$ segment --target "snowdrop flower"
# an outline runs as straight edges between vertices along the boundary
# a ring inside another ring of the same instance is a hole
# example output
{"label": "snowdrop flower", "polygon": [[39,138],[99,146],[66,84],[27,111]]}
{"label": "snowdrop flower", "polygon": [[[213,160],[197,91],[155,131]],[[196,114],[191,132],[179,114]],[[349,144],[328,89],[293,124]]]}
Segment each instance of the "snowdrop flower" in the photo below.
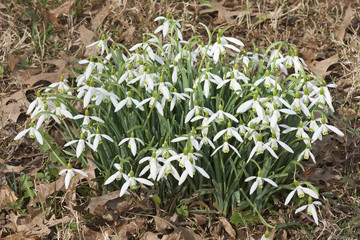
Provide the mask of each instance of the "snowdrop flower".
{"label": "snowdrop flower", "polygon": [[306,148],[303,152],[301,152],[297,160],[298,161],[302,160],[303,158],[307,160],[307,158],[308,160],[310,156],[315,164],[316,164],[315,158],[313,154],[311,152],[309,148],[309,143],[308,145],[307,143]]}
{"label": "snowdrop flower", "polygon": [[227,128],[220,131],[216,134],[213,140],[214,142],[218,139],[225,134],[226,138],[229,139],[233,137],[234,136],[239,142],[243,142],[243,140],[239,133],[238,132],[236,128],[232,127],[230,121],[228,122],[228,126]]}
{"label": "snowdrop flower", "polygon": [[171,160],[167,159],[164,161],[164,165],[161,168],[158,175],[157,180],[158,181],[162,178],[168,178],[166,177],[170,174],[172,174],[175,179],[179,181],[180,177],[180,176],[176,169],[171,163],[174,159]]}
{"label": "snowdrop flower", "polygon": [[94,99],[95,101],[95,105],[99,106],[102,102],[103,102],[107,103],[111,101],[114,105],[117,105],[117,101],[119,100],[119,97],[111,91],[111,92],[108,91],[102,87],[100,88],[95,88],[95,95],[96,95]]}
{"label": "snowdrop flower", "polygon": [[45,104],[41,96],[40,90],[39,92],[38,90],[36,99],[31,102],[26,113],[27,114],[33,113],[32,112],[36,107],[40,106],[40,108],[44,108],[41,106]]}
{"label": "snowdrop flower", "polygon": [[326,124],[326,121],[324,117],[321,120],[321,124],[319,128],[315,131],[313,136],[312,138],[313,142],[318,139],[322,140],[322,135],[327,135],[329,130],[330,130],[337,134],[338,136],[343,137],[344,135],[344,133],[339,130],[339,129],[334,126]]}
{"label": "snowdrop flower", "polygon": [[285,128],[287,128],[282,132],[285,134],[292,131],[296,130],[296,137],[299,138],[309,138],[308,134],[304,131],[306,131],[310,130],[305,126],[304,127],[303,121],[300,121],[298,127],[290,127],[286,125],[282,124],[278,125]]}
{"label": "snowdrop flower", "polygon": [[88,177],[87,173],[81,170],[72,168],[71,164],[69,162],[67,168],[60,171],[59,174],[60,175],[66,173],[65,180],[65,188],[67,189],[70,183],[70,180],[74,178],[75,178],[75,173],[78,173],[85,177]]}
{"label": "snowdrop flower", "polygon": [[209,144],[214,150],[215,148],[215,146],[213,142],[205,135],[205,136],[203,135],[200,137],[197,138],[200,139],[199,146],[200,150],[201,149],[203,145],[207,145]]}
{"label": "snowdrop flower", "polygon": [[304,210],[307,209],[307,213],[312,216],[316,224],[318,225],[318,218],[315,206],[313,205],[321,205],[323,204],[319,201],[315,201],[313,202],[311,197],[309,197],[308,200],[308,204],[300,207],[297,210],[296,208],[295,214]]}
{"label": "snowdrop flower", "polygon": [[240,158],[241,156],[237,149],[233,146],[227,142],[227,138],[225,138],[224,141],[224,143],[216,149],[215,150],[211,155],[211,158],[221,147],[223,152],[224,153],[229,153],[230,147]]}
{"label": "snowdrop flower", "polygon": [[247,164],[256,153],[256,155],[263,154],[264,152],[264,150],[268,150],[273,157],[277,159],[278,159],[278,157],[271,147],[268,145],[263,143],[262,140],[262,135],[260,132],[257,137],[257,139],[256,143],[254,147],[250,153],[249,157],[247,161]]}
{"label": "snowdrop flower", "polygon": [[129,108],[134,104],[142,111],[144,111],[144,107],[142,106],[140,106],[140,102],[137,100],[131,97],[131,91],[128,91],[127,93],[127,97],[119,102],[115,108],[114,112],[116,112],[120,110],[126,105],[127,108]]}
{"label": "snowdrop flower", "polygon": [[63,103],[55,102],[55,107],[56,105],[55,109],[52,110],[52,114],[53,112],[58,118],[62,118],[64,116],[71,119],[73,118],[72,114],[68,111],[66,106]]}
{"label": "snowdrop flower", "polygon": [[220,54],[225,54],[226,52],[225,47],[228,48],[229,48],[236,52],[240,52],[240,49],[228,43],[228,41],[237,45],[241,47],[245,46],[244,45],[241,41],[235,38],[231,37],[225,37],[223,36],[219,37],[218,35],[216,43],[212,46],[211,51],[209,54],[213,56],[214,63],[217,64]]}
{"label": "snowdrop flower", "polygon": [[[67,85],[68,81],[66,78],[65,80],[63,76],[60,77],[60,82],[53,83],[49,85],[47,89],[46,88],[45,92],[49,92],[51,89],[52,88],[57,88],[57,90],[61,93],[59,94],[65,93],[71,88]],[[67,93],[71,95],[71,92]]]}
{"label": "snowdrop flower", "polygon": [[185,168],[185,169],[182,174],[179,180],[178,184],[179,186],[186,180],[187,176],[188,176],[192,177],[195,173],[196,171],[198,172],[206,178],[208,178],[209,180],[210,177],[203,168],[200,167],[196,165],[194,160],[190,156],[190,162],[192,165],[192,174],[191,171],[190,173],[188,168]]}
{"label": "snowdrop flower", "polygon": [[135,70],[133,70],[131,64],[128,64],[127,66],[127,70],[121,75],[118,81],[119,84],[121,84],[125,81],[127,83],[131,80],[135,78],[136,76]]}
{"label": "snowdrop flower", "polygon": [[157,100],[157,93],[155,90],[153,93],[153,96],[149,98],[147,98],[140,102],[137,106],[137,108],[141,109],[144,104],[148,102],[149,102],[149,107],[151,108],[155,107],[159,113],[163,116],[164,114],[163,110],[163,106]]}
{"label": "snowdrop flower", "polygon": [[273,130],[272,134],[272,138],[269,140],[270,141],[265,144],[271,147],[271,150],[272,148],[275,152],[278,148],[278,144],[280,144],[281,148],[282,147],[287,151],[291,153],[294,153],[294,151],[285,143],[277,139],[276,133]]}
{"label": "snowdrop flower", "polygon": [[172,20],[167,17],[160,16],[156,18],[155,17],[154,21],[165,20],[162,25],[157,28],[154,32],[154,34],[156,34],[161,31],[163,32],[163,37],[164,39],[167,35],[168,34],[173,32],[174,28],[176,29],[176,33],[178,34],[178,37],[181,41],[182,39],[182,35],[180,30],[181,26],[179,23],[180,22],[175,21],[175,24],[172,24]]}
{"label": "snowdrop flower", "polygon": [[79,114],[73,117],[73,119],[78,120],[78,119],[82,119],[83,117],[83,121],[82,126],[86,126],[89,125],[91,119],[98,122],[103,123],[105,123],[102,119],[96,116],[89,116],[89,113],[88,108],[85,112],[85,115]]}
{"label": "snowdrop flower", "polygon": [[318,199],[318,194],[316,192],[309,188],[304,187],[300,186],[303,184],[295,180],[294,181],[295,189],[289,193],[289,194],[286,199],[284,204],[286,205],[290,202],[296,191],[299,198],[303,198],[305,195],[305,193],[312,197],[316,199]]}
{"label": "snowdrop flower", "polygon": [[36,129],[37,129],[41,126],[43,122],[47,123],[49,122],[51,118],[55,120],[56,123],[61,124],[60,120],[59,119],[56,115],[51,112],[48,111],[48,105],[47,102],[44,106],[44,110],[36,114],[40,116],[37,123]]}
{"label": "snowdrop flower", "polygon": [[117,163],[115,163],[114,166],[118,171],[112,175],[105,181],[104,185],[107,185],[114,181],[115,179],[117,180],[121,180],[122,176],[123,178],[124,172],[123,174],[123,169],[122,165],[121,165]]}
{"label": "snowdrop flower", "polygon": [[311,120],[309,122],[309,127],[308,127],[311,133],[312,132],[316,132],[319,128],[318,123],[317,125],[317,121],[321,120],[319,119],[315,119],[314,114],[313,112],[311,115]]}
{"label": "snowdrop flower", "polygon": [[194,106],[187,114],[185,118],[185,122],[183,123],[186,123],[190,121],[193,117],[195,114],[195,116],[199,116],[201,111],[201,109],[205,112],[208,112],[210,116],[211,115],[214,114],[210,109],[203,107],[205,108],[200,108],[202,107],[198,106],[198,104],[197,100],[194,100]]}
{"label": "snowdrop flower", "polygon": [[153,38],[152,38],[148,40],[147,41],[145,36],[143,36],[143,43],[139,43],[134,45],[133,47],[128,50],[131,51],[131,52],[136,50],[140,48],[141,48],[146,51],[147,54],[152,61],[156,61],[160,63],[162,65],[164,65],[164,63],[160,57],[154,53],[151,47],[150,46],[151,43],[158,43],[157,39]]}
{"label": "snowdrop flower", "polygon": [[310,110],[314,105],[319,104],[323,105],[327,104],[331,111],[333,112],[335,111],[333,106],[332,104],[332,100],[330,94],[330,92],[328,96],[325,95],[324,87],[321,87],[320,89],[320,93],[312,102],[309,107]]}
{"label": "snowdrop flower", "polygon": [[219,110],[210,117],[207,123],[209,124],[216,119],[221,122],[223,122],[225,118],[223,117],[225,116],[237,123],[240,122],[231,114],[223,111],[223,106],[220,104],[218,108]]}
{"label": "snowdrop flower", "polygon": [[168,146],[168,143],[165,139],[165,141],[162,146],[162,147],[156,150],[156,157],[161,156],[164,158],[168,158],[168,156],[173,156],[178,154],[172,149]]}
{"label": "snowdrop flower", "polygon": [[273,51],[272,52],[268,61],[268,63],[267,67],[271,67],[270,66],[276,71],[280,68],[284,73],[286,75],[288,75],[288,72],[283,62],[286,61],[286,57],[285,59],[281,53],[280,54],[280,49],[276,49]]}
{"label": "snowdrop flower", "polygon": [[256,112],[259,117],[262,118],[264,117],[264,112],[265,112],[262,106],[261,107],[261,102],[265,100],[266,99],[262,98],[258,99],[258,94],[256,91],[253,96],[253,99],[247,101],[241,104],[236,111],[238,113],[243,113],[247,111],[248,109],[252,108],[253,111]]}
{"label": "snowdrop flower", "polygon": [[298,55],[297,49],[294,49],[294,56],[291,50],[289,51],[289,55],[285,56],[285,64],[287,68],[294,67],[295,72],[297,73],[303,70],[303,66],[306,66],[306,64],[303,59],[298,57],[297,55]]}
{"label": "snowdrop flower", "polygon": [[215,74],[209,72],[209,68],[201,70],[207,71],[197,79],[195,80],[194,87],[197,87],[198,84],[202,82],[204,82],[203,93],[206,98],[208,98],[210,93],[210,89],[211,83],[213,83],[217,85],[221,83],[222,81],[222,79],[218,76]]}
{"label": "snowdrop flower", "polygon": [[242,96],[242,90],[241,86],[238,82],[238,81],[235,77],[233,72],[231,72],[231,75],[229,79],[226,79],[219,84],[218,83],[217,89],[219,89],[223,87],[226,84],[230,82],[230,84],[229,88],[237,94],[237,95]]}
{"label": "snowdrop flower", "polygon": [[265,75],[264,77],[259,79],[255,81],[254,85],[257,86],[262,83],[263,83],[266,88],[270,88],[270,86],[272,86],[278,88],[276,89],[281,91],[282,90],[281,87],[274,78],[274,76],[269,74],[269,72],[270,71],[266,70]]}
{"label": "snowdrop flower", "polygon": [[250,195],[255,191],[257,187],[262,188],[263,188],[263,182],[265,181],[269,183],[275,187],[278,187],[278,185],[272,180],[268,178],[261,177],[261,173],[259,171],[258,177],[254,176],[249,177],[245,179],[245,182],[252,181],[250,180],[256,179],[254,183],[252,185],[250,191]]}
{"label": "snowdrop flower", "polygon": [[85,151],[85,146],[88,145],[91,149],[95,151],[94,147],[93,146],[90,142],[84,140],[84,135],[82,132],[80,135],[80,139],[78,140],[73,140],[69,142],[64,145],[66,147],[71,145],[77,143],[76,152],[76,157],[79,158],[81,154],[81,153]]}
{"label": "snowdrop flower", "polygon": [[291,105],[291,110],[292,110],[299,114],[301,113],[301,110],[308,118],[311,115],[308,107],[300,100],[299,96],[299,92],[296,92],[294,101],[293,102]]}
{"label": "snowdrop flower", "polygon": [[[190,133],[190,139],[191,145],[195,147],[196,150],[200,150],[200,146],[198,142],[195,137],[195,133],[194,128]],[[175,143],[178,142],[183,141],[187,141],[188,139],[188,135],[183,136],[179,137],[178,137],[171,140],[171,142]]]}
{"label": "snowdrop flower", "polygon": [[271,113],[270,122],[270,126],[272,127],[276,125],[277,125],[277,123],[281,118],[281,113],[279,112],[285,113],[287,115],[296,115],[296,112],[293,111],[289,109],[278,109],[278,105],[274,103],[273,105],[273,109]]}
{"label": "snowdrop flower", "polygon": [[160,77],[160,82],[158,87],[159,93],[163,95],[166,100],[169,100],[170,98],[170,93],[169,88],[173,87],[172,86],[171,83],[167,82],[164,82],[163,76]]}
{"label": "snowdrop flower", "polygon": [[97,127],[96,134],[92,134],[88,137],[90,138],[94,137],[93,144],[94,151],[97,151],[97,148],[100,143],[102,143],[102,138],[104,138],[111,142],[114,142],[112,138],[105,134],[100,134],[100,132],[98,128]]}
{"label": "snowdrop flower", "polygon": [[174,108],[176,103],[181,101],[182,100],[186,100],[186,98],[190,99],[190,96],[188,94],[184,93],[178,93],[176,87],[173,92],[170,93],[170,95],[172,95],[169,100],[171,100],[170,106],[170,110],[171,112]]}
{"label": "snowdrop flower", "polygon": [[145,157],[140,160],[139,163],[140,164],[144,163],[145,161],[149,161],[149,164],[140,172],[139,176],[141,176],[145,174],[146,172],[150,170],[150,174],[148,178],[150,178],[154,180],[156,180],[157,176],[161,169],[161,164],[160,166],[159,162],[163,162],[166,160],[161,157],[156,156],[156,151],[153,151],[152,156],[150,157]]}
{"label": "snowdrop flower", "polygon": [[140,144],[144,145],[144,142],[139,138],[135,138],[134,133],[133,131],[130,138],[125,138],[122,140],[121,141],[118,146],[121,146],[123,143],[128,142],[128,147],[130,148],[133,155],[134,156],[135,156],[137,152],[137,147],[136,142],[137,140]]}
{"label": "snowdrop flower", "polygon": [[260,240],[270,240],[269,237],[269,233],[267,230],[262,236]]}
{"label": "snowdrop flower", "polygon": [[179,162],[179,166],[182,168],[186,168],[184,169],[186,170],[188,175],[190,175],[190,177],[193,177],[194,172],[195,174],[195,169],[192,162],[190,161],[190,157],[191,158],[189,154],[188,149],[186,146],[183,151],[183,153],[172,156],[171,157],[167,159],[167,161],[171,161],[176,160]]}
{"label": "snowdrop flower", "polygon": [[146,91],[150,93],[153,91],[157,81],[158,80],[155,80],[160,78],[158,74],[156,73],[150,73],[150,69],[148,67],[148,69],[138,76],[129,82],[129,84],[133,84],[138,81],[140,82],[140,87],[145,87]]}
{"label": "snowdrop flower", "polygon": [[233,67],[232,71],[226,73],[225,77],[227,78],[231,77],[232,78],[236,78],[234,79],[240,80],[246,84],[249,82],[250,78],[249,78],[243,73],[238,70],[238,65],[235,61],[234,65],[234,69]]}
{"label": "snowdrop flower", "polygon": [[84,60],[79,61],[79,64],[84,64],[88,63],[88,66],[87,66],[85,71],[83,75],[80,75],[77,79],[77,86],[78,86],[82,85],[83,81],[87,81],[89,80],[92,73],[95,68],[94,58],[92,57],[90,57],[90,61]]}
{"label": "snowdrop flower", "polygon": [[43,140],[42,136],[38,130],[36,129],[38,128],[34,128],[34,124],[32,121],[30,124],[30,128],[24,130],[18,133],[16,137],[14,139],[15,141],[20,139],[21,138],[27,133],[29,133],[29,137],[32,138],[36,138],[36,139],[41,145],[43,144]]}
{"label": "snowdrop flower", "polygon": [[179,71],[179,67],[177,66],[178,64],[175,60],[173,65],[170,65],[170,68],[173,68],[172,77],[172,82],[175,83],[177,82],[178,78]]}
{"label": "snowdrop flower", "polygon": [[86,46],[87,48],[89,47],[96,46],[100,51],[101,49],[101,53],[99,54],[103,55],[104,51],[108,49],[106,49],[106,44],[104,35],[102,35],[101,38],[101,40],[95,42],[90,44],[91,45]]}
{"label": "snowdrop flower", "polygon": [[120,193],[120,197],[122,197],[130,186],[130,189],[134,189],[136,187],[137,183],[138,182],[139,182],[145,185],[149,186],[153,186],[154,184],[150,181],[146,179],[142,178],[138,178],[134,177],[134,173],[132,169],[128,175],[125,175],[124,173],[123,177],[125,180],[126,181],[121,188]]}

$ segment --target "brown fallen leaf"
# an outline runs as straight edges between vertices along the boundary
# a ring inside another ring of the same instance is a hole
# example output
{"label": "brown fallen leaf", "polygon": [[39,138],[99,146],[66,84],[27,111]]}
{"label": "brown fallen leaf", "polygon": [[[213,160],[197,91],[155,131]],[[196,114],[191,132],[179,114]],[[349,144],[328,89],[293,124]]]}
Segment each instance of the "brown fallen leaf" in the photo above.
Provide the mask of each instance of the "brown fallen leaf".
{"label": "brown fallen leaf", "polygon": [[92,54],[96,54],[100,52],[100,50],[95,46],[89,47],[85,47],[93,43],[93,39],[96,39],[96,34],[90,30],[88,29],[83,25],[82,25],[78,28],[78,32],[80,33],[80,39],[84,46],[81,46],[85,49],[82,51],[84,51],[83,55],[84,57],[88,57]]}
{"label": "brown fallen leaf", "polygon": [[177,233],[181,238],[179,239],[190,240],[203,240],[203,238],[199,235],[195,233],[193,229],[182,227],[177,227],[174,229],[174,233]]}
{"label": "brown fallen leaf", "polygon": [[110,10],[111,4],[109,0],[107,0],[105,6],[101,8],[101,10],[96,14],[94,19],[90,22],[92,22],[92,29],[96,30],[103,22],[110,12]]}
{"label": "brown fallen leaf", "polygon": [[12,234],[7,236],[2,239],[5,240],[36,240],[36,237],[30,237],[28,236],[26,237],[20,234],[16,233],[17,234]]}
{"label": "brown fallen leaf", "polygon": [[155,230],[160,233],[166,230],[166,229],[175,228],[175,226],[168,221],[162,218],[157,216],[153,216],[155,223]]}
{"label": "brown fallen leaf", "polygon": [[338,63],[339,58],[337,54],[332,56],[327,59],[320,61],[315,61],[307,63],[307,68],[316,75],[323,78],[330,74],[331,74],[332,71],[328,71],[328,68],[332,65],[336,63]]}
{"label": "brown fallen leaf", "polygon": [[101,232],[95,231],[85,226],[83,226],[82,230],[84,238],[84,239],[89,240],[100,240],[105,239],[104,235]]}
{"label": "brown fallen leaf", "polygon": [[29,105],[29,103],[26,97],[25,92],[26,91],[22,90],[17,92],[10,95],[10,96],[3,99],[2,100],[0,104],[0,106],[1,128],[5,126],[8,120],[12,120],[16,122],[23,109],[26,109]]}
{"label": "brown fallen leaf", "polygon": [[119,236],[119,239],[128,239],[127,234],[128,233],[133,234],[140,231],[140,229],[144,227],[145,221],[143,218],[136,218],[136,219],[127,224],[124,224],[120,226],[116,227],[117,235],[118,238]]}
{"label": "brown fallen leaf", "polygon": [[341,24],[335,28],[334,33],[336,37],[340,40],[341,40],[344,38],[345,34],[345,32],[347,28],[351,23],[353,17],[356,13],[356,11],[354,8],[353,10],[350,4],[347,9],[343,18],[343,20]]}
{"label": "brown fallen leaf", "polygon": [[64,26],[58,23],[57,18],[61,15],[66,14],[64,13],[69,13],[72,8],[72,6],[75,2],[75,0],[70,0],[66,2],[65,2],[57,8],[49,11],[50,19],[51,22],[56,26],[62,28],[64,28]]}
{"label": "brown fallen leaf", "polygon": [[214,8],[201,10],[199,13],[201,14],[208,13],[217,12],[218,14],[217,18],[214,23],[216,24],[220,24],[224,23],[224,21],[228,24],[235,24],[237,19],[233,19],[234,16],[239,17],[246,15],[251,13],[250,10],[244,11],[231,11],[231,8],[228,8],[223,6],[226,0],[223,0],[219,2],[216,0],[211,0],[209,3],[215,7],[212,7]]}
{"label": "brown fallen leaf", "polygon": [[42,80],[47,81],[51,83],[59,82],[62,75],[63,76],[69,76],[67,75],[72,73],[70,71],[67,67],[68,63],[66,60],[57,59],[59,60],[48,60],[43,63],[56,65],[57,69],[58,68],[57,72],[53,73],[41,73],[36,75],[30,76],[31,77],[22,82],[24,84],[32,86],[36,83]]}
{"label": "brown fallen leaf", "polygon": [[221,218],[219,219],[223,226],[225,230],[231,237],[235,239],[236,237],[236,233],[234,229],[227,219],[223,217],[219,217]]}
{"label": "brown fallen leaf", "polygon": [[0,211],[5,210],[9,210],[12,208],[7,204],[10,203],[14,202],[18,199],[16,196],[14,192],[9,186],[5,185],[1,185],[0,190]]}
{"label": "brown fallen leaf", "polygon": [[172,233],[168,235],[164,235],[161,239],[162,240],[179,240],[181,239],[181,235],[180,235],[177,233]]}
{"label": "brown fallen leaf", "polygon": [[146,232],[140,239],[141,240],[160,240],[157,235],[158,235],[158,234],[150,232]]}
{"label": "brown fallen leaf", "polygon": [[134,26],[130,26],[125,32],[121,34],[119,38],[115,40],[117,41],[114,42],[118,42],[125,41],[123,42],[127,43],[133,40],[133,35],[135,31],[135,27]]}

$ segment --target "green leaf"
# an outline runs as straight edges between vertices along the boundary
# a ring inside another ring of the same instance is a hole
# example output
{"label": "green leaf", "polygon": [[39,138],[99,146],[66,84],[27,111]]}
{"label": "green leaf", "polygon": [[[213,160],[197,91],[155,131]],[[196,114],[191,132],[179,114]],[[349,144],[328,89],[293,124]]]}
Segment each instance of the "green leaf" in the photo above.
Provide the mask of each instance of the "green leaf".
{"label": "green leaf", "polygon": [[20,190],[24,192],[24,196],[25,198],[29,198],[29,196],[32,200],[35,195],[33,190],[31,189],[34,185],[30,180],[29,182],[30,176],[22,172],[20,175],[19,180]]}

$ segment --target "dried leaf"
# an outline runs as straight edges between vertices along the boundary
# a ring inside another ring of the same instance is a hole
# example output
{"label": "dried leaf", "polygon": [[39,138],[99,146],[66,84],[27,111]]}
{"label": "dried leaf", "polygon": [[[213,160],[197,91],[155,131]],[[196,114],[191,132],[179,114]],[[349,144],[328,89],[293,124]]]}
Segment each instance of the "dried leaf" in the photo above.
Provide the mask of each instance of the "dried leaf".
{"label": "dried leaf", "polygon": [[0,192],[0,211],[4,209],[7,210],[11,209],[12,208],[8,206],[8,202],[9,203],[15,202],[18,199],[15,194],[14,192],[9,186],[5,185],[1,185]]}
{"label": "dried leaf", "polygon": [[354,9],[349,5],[345,13],[342,23],[338,26],[336,28],[334,32],[335,36],[339,39],[341,40],[344,38],[345,34],[345,32],[348,27],[351,23],[353,17],[356,13],[356,10]]}
{"label": "dried leaf", "polygon": [[82,230],[83,230],[84,239],[89,240],[96,240],[105,239],[102,233],[100,232],[95,231],[85,226],[84,226]]}
{"label": "dried leaf", "polygon": [[199,235],[194,232],[194,230],[188,228],[182,227],[177,227],[174,229],[174,233],[176,233],[180,235],[182,239],[191,240],[203,240],[203,238]]}
{"label": "dried leaf", "polygon": [[164,235],[161,239],[162,240],[179,240],[181,239],[181,235],[180,235],[177,233],[172,233],[168,235]]}
{"label": "dried leaf", "polygon": [[225,230],[232,238],[236,238],[236,233],[234,229],[227,219],[223,217],[219,217],[221,218],[219,219],[223,226]]}
{"label": "dried leaf", "polygon": [[92,21],[92,29],[96,30],[103,22],[110,12],[110,1],[107,1],[105,7],[101,7],[103,8],[97,13],[95,17]]}
{"label": "dried leaf", "polygon": [[1,128],[2,127],[6,126],[7,121],[11,119],[12,120],[16,122],[18,117],[21,113],[21,110],[27,108],[29,104],[25,94],[25,91],[22,90],[17,92],[2,100],[0,104]]}
{"label": "dried leaf", "polygon": [[125,41],[127,43],[133,40],[133,35],[135,31],[135,27],[134,26],[130,26],[125,32],[120,35],[120,37],[114,42],[118,42]]}
{"label": "dried leaf", "polygon": [[13,54],[9,54],[8,57],[8,64],[11,72],[14,70],[15,66],[15,64],[19,61],[17,60],[16,60],[14,55]]}
{"label": "dried leaf", "polygon": [[225,22],[224,21],[228,24],[234,24],[236,23],[236,19],[233,19],[234,16],[239,17],[249,14],[250,14],[250,10],[246,11],[229,11],[232,9],[223,6],[226,0],[223,0],[219,2],[216,0],[211,0],[209,3],[214,6],[214,7],[210,9],[206,9],[202,10],[199,12],[200,14],[207,13],[218,12],[218,15],[216,21],[213,23],[217,24],[221,24]]}
{"label": "dried leaf", "polygon": [[127,235],[128,231],[130,234],[133,234],[140,231],[140,230],[144,225],[145,220],[142,218],[136,218],[136,219],[127,224],[122,225],[118,227],[116,227],[117,234],[120,240],[121,239],[128,239]]}
{"label": "dried leaf", "polygon": [[71,73],[67,67],[68,63],[67,61],[59,59],[60,60],[48,60],[44,62],[44,63],[56,65],[58,69],[57,72],[53,73],[42,73],[32,76],[28,79],[23,82],[23,84],[26,84],[32,86],[36,83],[42,80],[47,81],[51,83],[59,82],[62,75],[63,76],[67,77],[67,75]]}
{"label": "dried leaf", "polygon": [[141,240],[160,240],[157,235],[159,235],[151,232],[147,232],[142,236]]}
{"label": "dried leaf", "polygon": [[166,230],[167,229],[171,228],[175,228],[175,226],[168,221],[162,218],[157,216],[153,216],[155,223],[155,229],[156,231],[161,233],[162,232]]}
{"label": "dried leaf", "polygon": [[337,54],[336,54],[327,59],[321,61],[317,61],[308,63],[308,69],[316,75],[323,78],[328,75],[331,74],[332,71],[327,71],[330,66],[338,62],[339,58]]}
{"label": "dried leaf", "polygon": [[95,197],[91,198],[88,206],[87,207],[87,208],[91,214],[96,214],[97,210],[99,207],[104,208],[106,203],[111,200],[114,199],[118,198],[120,193],[120,189],[119,191],[116,191],[108,193],[108,194],[97,197]]}
{"label": "dried leaf", "polygon": [[78,30],[80,34],[80,37],[81,41],[84,45],[85,46],[84,57],[88,57],[92,54],[97,54],[100,50],[95,46],[90,47],[86,47],[93,42],[93,38],[94,40],[96,37],[95,33],[86,28],[85,26],[81,25]]}
{"label": "dried leaf", "polygon": [[57,21],[57,19],[59,16],[69,12],[72,8],[72,6],[75,2],[75,0],[70,0],[68,1],[63,3],[62,5],[55,9],[51,10],[48,11],[49,15],[49,19],[56,27],[61,29],[65,29],[65,27]]}

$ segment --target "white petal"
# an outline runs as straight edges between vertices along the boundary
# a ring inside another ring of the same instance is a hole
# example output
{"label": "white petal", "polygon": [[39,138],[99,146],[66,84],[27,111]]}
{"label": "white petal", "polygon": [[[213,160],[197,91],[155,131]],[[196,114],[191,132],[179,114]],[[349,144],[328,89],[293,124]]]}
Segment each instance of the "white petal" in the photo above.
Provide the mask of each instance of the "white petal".
{"label": "white petal", "polygon": [[241,41],[235,38],[231,37],[224,37],[226,40],[236,44],[243,47],[244,45]]}
{"label": "white petal", "polygon": [[250,181],[257,178],[258,177],[252,176],[251,176],[247,178],[246,177],[245,182],[246,182]]}
{"label": "white petal", "polygon": [[252,185],[250,191],[250,195],[255,191],[258,185],[258,181],[255,181]]}
{"label": "white petal", "polygon": [[26,129],[22,131],[19,133],[18,134],[14,139],[15,140],[17,140],[21,138],[28,132],[29,132],[30,128],[28,129]]}
{"label": "white petal", "polygon": [[302,189],[304,192],[305,193],[316,199],[318,199],[319,198],[317,193],[314,191],[308,188],[302,188]]}
{"label": "white petal", "polygon": [[240,105],[236,112],[238,113],[242,113],[247,111],[252,105],[254,101],[255,100],[249,100]]}
{"label": "white petal", "polygon": [[303,206],[302,206],[297,209],[296,208],[295,214],[297,214],[297,213],[302,211],[306,209],[308,206],[309,205],[305,205]]}
{"label": "white petal", "polygon": [[114,181],[118,176],[119,174],[118,170],[116,173],[112,175],[105,181],[104,185],[107,185]]}
{"label": "white petal", "polygon": [[284,204],[287,205],[290,201],[294,195],[296,191],[296,189],[292,191],[291,191],[287,197]]}
{"label": "white petal", "polygon": [[123,185],[121,188],[120,195],[121,198],[125,193],[127,190],[129,186],[130,182],[128,179]]}
{"label": "white petal", "polygon": [[263,180],[267,182],[276,187],[278,187],[278,185],[272,180],[268,178],[263,178]]}
{"label": "white petal", "polygon": [[141,183],[149,186],[153,186],[154,184],[150,181],[146,179],[142,178],[135,178],[137,181]]}
{"label": "white petal", "polygon": [[80,174],[85,177],[88,177],[88,174],[81,170],[78,169],[74,169],[72,170]]}
{"label": "white petal", "polygon": [[327,125],[328,128],[338,135],[342,137],[344,136],[344,133],[339,130],[339,129],[334,126],[330,125]]}

